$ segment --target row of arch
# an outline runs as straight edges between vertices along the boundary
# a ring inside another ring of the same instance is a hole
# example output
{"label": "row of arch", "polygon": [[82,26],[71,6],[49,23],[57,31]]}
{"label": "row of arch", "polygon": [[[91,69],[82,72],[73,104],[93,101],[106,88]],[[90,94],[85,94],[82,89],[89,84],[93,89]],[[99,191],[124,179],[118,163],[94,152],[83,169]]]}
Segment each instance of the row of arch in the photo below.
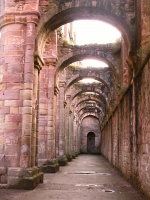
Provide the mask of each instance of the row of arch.
{"label": "row of arch", "polygon": [[[5,32],[8,31],[12,48],[16,50],[17,44],[22,50],[19,56],[23,67],[17,75],[23,79],[20,83],[22,87],[21,90],[12,87],[13,92],[16,89],[19,94],[22,102],[21,109],[21,119],[16,126],[18,127],[21,140],[19,146],[20,155],[14,159],[17,163],[15,167],[21,167],[28,168],[39,165],[44,166],[52,160],[58,159],[60,164],[66,164],[66,156],[74,156],[80,152],[81,127],[83,120],[87,117],[93,117],[98,120],[100,133],[100,127],[113,111],[120,100],[122,93],[129,85],[133,75],[134,65],[134,56],[136,44],[135,29],[136,25],[134,20],[135,14],[135,5],[131,5],[132,9],[128,9],[133,0],[125,1],[123,4],[121,0],[79,0],[59,0],[53,1],[45,0],[43,5],[43,0],[35,1],[29,7],[30,1],[17,0],[8,4],[1,0],[1,5],[3,5],[2,12],[2,17],[0,21],[2,29],[2,38],[5,38]],[[121,32],[122,36],[121,41],[117,44],[95,45],[92,46],[88,45],[82,46],[64,45],[59,29],[63,25],[80,19],[85,20],[97,20],[105,22],[114,26]],[[105,63],[108,67],[99,69],[90,68],[84,69],[74,63],[84,59],[94,59]],[[84,78],[91,78],[98,82],[89,84],[81,83]],[[13,37],[17,31],[20,33],[19,38]],[[15,59],[14,63],[19,65],[20,63]],[[7,50],[3,49],[5,58]],[[12,26],[14,30],[11,32]]]}
{"label": "row of arch", "polygon": [[[51,103],[57,116],[50,116],[54,118],[53,127],[55,131],[59,138],[66,138],[63,136],[68,134],[79,135],[81,123],[84,118],[88,116],[95,116],[99,121],[101,125],[106,117],[107,118],[108,113],[112,111],[119,101],[119,98],[123,89],[127,88],[128,85],[132,76],[132,71],[128,65],[120,62],[123,56],[124,60],[128,59],[134,51],[135,42],[133,36],[136,25],[129,22],[128,13],[131,17],[131,13],[126,12],[127,16],[125,20],[125,18],[118,17],[118,13],[114,11],[109,12],[108,8],[105,4],[101,4],[101,8],[93,6],[93,4],[89,4],[92,6],[85,6],[83,5],[80,7],[75,4],[66,4],[64,0],[64,5],[60,10],[48,11],[42,16],[38,27],[36,49],[36,53],[41,57],[48,68],[50,65],[51,73],[48,83],[55,89],[55,95]],[[96,45],[90,50],[90,45],[83,46],[79,46],[75,48],[71,45],[64,46],[60,34],[57,30],[60,26],[78,19],[102,20],[116,27],[121,32],[122,36],[121,43],[117,44],[101,45]],[[84,70],[73,63],[81,61],[84,59],[95,59],[106,63],[108,67],[99,70],[89,69]],[[85,78],[91,78],[99,82],[96,84],[80,84],[78,83]],[[127,80],[124,80],[124,70],[129,73],[125,76]],[[64,155],[66,150],[62,150],[62,145],[60,145],[61,149]],[[74,142],[79,140],[75,137]],[[78,151],[75,146],[74,151]],[[132,10],[132,14],[134,15],[134,10]],[[69,126],[71,126],[70,130],[68,130]],[[69,138],[73,136],[65,136]],[[79,144],[75,144],[78,148]],[[57,6],[60,4],[57,1]],[[55,124],[56,120],[59,123]],[[69,52],[63,54],[62,52]],[[69,117],[71,113],[73,116]],[[128,67],[128,70],[124,69]],[[66,117],[64,121],[63,117]],[[64,142],[57,141],[59,143]],[[72,125],[67,125],[71,123]]]}

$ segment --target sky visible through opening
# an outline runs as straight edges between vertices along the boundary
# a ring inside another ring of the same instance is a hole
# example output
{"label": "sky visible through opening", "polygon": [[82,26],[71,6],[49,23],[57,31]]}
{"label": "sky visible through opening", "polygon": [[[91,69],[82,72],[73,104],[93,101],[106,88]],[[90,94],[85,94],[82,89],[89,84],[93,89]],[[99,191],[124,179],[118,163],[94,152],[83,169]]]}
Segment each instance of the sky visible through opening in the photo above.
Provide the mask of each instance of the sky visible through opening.
{"label": "sky visible through opening", "polygon": [[[94,44],[101,44],[114,43],[119,39],[121,38],[121,33],[114,27],[109,24],[105,23],[101,21],[95,20],[78,20],[73,22],[73,29],[76,35],[76,43],[77,45]],[[84,67],[92,66],[95,68],[102,68],[107,67],[109,66],[105,63],[97,60],[88,59],[81,61],[83,66]],[[88,79],[84,80],[81,81],[87,83],[88,81]],[[89,83],[92,83],[92,80],[89,79]]]}
{"label": "sky visible through opening", "polygon": [[81,61],[83,67],[88,67],[101,68],[107,67],[109,66],[105,63],[101,61],[92,59],[86,59]]}
{"label": "sky visible through opening", "polygon": [[92,44],[93,43],[101,44],[112,43],[117,42],[115,41],[121,37],[121,33],[114,27],[109,24],[100,21],[94,20],[78,20],[73,22],[74,31],[76,34],[76,41],[77,45]]}
{"label": "sky visible through opening", "polygon": [[100,82],[92,78],[85,78],[83,79],[79,82],[87,84],[86,83],[88,84],[89,83],[98,83]]}

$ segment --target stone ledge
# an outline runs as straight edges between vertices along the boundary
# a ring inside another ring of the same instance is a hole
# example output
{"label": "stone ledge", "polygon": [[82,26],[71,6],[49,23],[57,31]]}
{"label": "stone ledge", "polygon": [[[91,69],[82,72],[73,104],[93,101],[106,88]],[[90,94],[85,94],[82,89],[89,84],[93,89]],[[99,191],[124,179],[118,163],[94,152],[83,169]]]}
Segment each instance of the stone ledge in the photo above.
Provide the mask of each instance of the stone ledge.
{"label": "stone ledge", "polygon": [[43,183],[43,174],[40,169],[41,168],[35,167],[31,168],[8,168],[8,188],[17,189],[24,189],[31,190],[35,188],[38,184]]}
{"label": "stone ledge", "polygon": [[9,189],[9,188],[8,184],[0,184],[0,189]]}

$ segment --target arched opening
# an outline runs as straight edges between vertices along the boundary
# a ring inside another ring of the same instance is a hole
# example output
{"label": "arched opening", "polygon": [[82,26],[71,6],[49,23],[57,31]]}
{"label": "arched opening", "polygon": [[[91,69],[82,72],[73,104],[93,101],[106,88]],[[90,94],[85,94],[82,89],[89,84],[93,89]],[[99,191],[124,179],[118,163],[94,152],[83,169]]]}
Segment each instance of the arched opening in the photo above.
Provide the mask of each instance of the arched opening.
{"label": "arched opening", "polygon": [[[79,45],[98,44],[105,44],[121,42],[121,34],[119,30],[107,23],[105,23],[99,20],[91,20],[86,19],[82,20],[76,20],[70,23],[64,24],[64,25],[60,27],[60,31],[62,31],[62,34],[65,39],[66,44]],[[67,29],[69,33],[68,35],[67,33]],[[111,31],[111,35],[110,33]]]}
{"label": "arched opening", "polygon": [[117,15],[118,11],[114,9],[112,14],[110,9],[107,10],[105,5],[100,5],[100,9],[97,7],[84,7],[83,5],[80,7],[66,8],[66,9],[60,12],[55,13],[51,10],[44,15],[41,19],[38,28],[38,38],[39,42],[37,45],[38,50],[40,53],[40,46],[44,46],[42,44],[44,40],[50,32],[65,24],[69,23],[76,20],[83,20],[87,19],[94,20],[99,20],[104,22],[110,24],[115,27],[121,32],[124,39],[126,41],[128,52],[131,50],[134,42],[132,36],[131,37],[132,33],[133,26],[131,29],[129,24],[119,15]]}
{"label": "arched opening", "polygon": [[93,132],[89,132],[87,135],[87,153],[95,153],[95,134]]}
{"label": "arched opening", "polygon": [[[80,151],[81,153],[85,153],[94,154],[92,153],[99,154],[100,152],[100,142],[101,144],[100,137],[101,137],[100,130],[100,126],[99,117],[97,117],[95,111],[94,113],[93,111],[94,115],[90,114],[93,112],[89,110],[90,111],[85,110],[81,115],[82,121],[81,119],[80,132],[80,142],[81,140],[80,147]],[[80,117],[80,114],[79,115]]]}

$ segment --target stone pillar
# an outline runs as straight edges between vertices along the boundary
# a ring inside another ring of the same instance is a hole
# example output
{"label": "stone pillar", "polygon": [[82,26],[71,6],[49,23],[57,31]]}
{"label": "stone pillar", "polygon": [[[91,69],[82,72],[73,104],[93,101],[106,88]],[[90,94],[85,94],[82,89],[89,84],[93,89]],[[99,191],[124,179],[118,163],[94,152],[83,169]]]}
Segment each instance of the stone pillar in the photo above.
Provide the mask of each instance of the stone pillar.
{"label": "stone pillar", "polygon": [[78,127],[76,119],[75,118],[73,124],[74,122],[74,130],[75,144],[75,154],[77,157],[79,153],[78,146]]}
{"label": "stone pillar", "polygon": [[[3,155],[1,158],[0,165],[5,166],[6,176],[2,178],[8,186],[12,188],[18,188],[33,189],[38,183],[43,181],[43,174],[37,166],[36,168],[36,134],[33,130],[34,123],[33,122],[33,108],[34,100],[38,96],[34,96],[33,87],[35,75],[38,73],[34,71],[34,62],[35,40],[35,28],[38,21],[38,13],[30,14],[26,16],[27,15],[17,16],[17,13],[14,19],[12,16],[6,15],[4,16],[10,24],[6,24],[2,26],[1,33],[1,56],[0,60],[1,74],[1,90],[0,94],[1,104],[3,112],[1,120],[0,129],[1,135],[3,132],[3,138],[8,142],[2,143],[5,147],[3,151]],[[6,23],[6,19],[2,21]]]}
{"label": "stone pillar", "polygon": [[73,121],[74,125],[74,129],[75,143],[75,152],[76,156],[78,156],[80,152],[79,149],[79,139],[78,126],[78,114],[75,113],[75,108],[74,110],[74,123]]}
{"label": "stone pillar", "polygon": [[70,137],[69,132],[70,134],[69,129],[69,119],[70,105],[70,101],[71,95],[67,95],[66,97],[66,101],[67,105],[66,103],[65,116],[65,128],[66,142],[66,152],[67,160],[70,161],[72,160],[72,157],[70,149]]}
{"label": "stone pillar", "polygon": [[75,131],[74,127],[75,129],[74,124],[74,104],[72,104],[72,109],[71,122],[72,120],[71,124],[71,128],[72,134],[71,132],[72,136],[72,153],[74,159],[76,156],[76,138]]}
{"label": "stone pillar", "polygon": [[48,78],[49,80],[48,73],[48,66],[45,64],[42,68],[42,69],[40,73],[40,83],[39,100],[39,108],[38,125],[38,165],[41,167],[44,163],[46,160],[46,154],[47,144],[46,146],[47,140],[47,136],[48,132],[47,128],[48,122],[48,100],[47,96],[48,90]]}
{"label": "stone pillar", "polygon": [[37,158],[38,152],[38,142],[39,138],[38,131],[38,124],[39,106],[39,98],[40,80],[40,72],[44,63],[41,58],[37,55],[35,55],[34,64],[34,74],[33,91],[33,108],[32,107],[33,112],[32,116],[33,122],[32,128],[31,145],[32,159],[32,166],[37,166],[38,164],[38,156]]}
{"label": "stone pillar", "polygon": [[72,146],[72,124],[71,126],[72,120],[72,112],[73,111],[69,110],[69,153],[73,159]]}
{"label": "stone pillar", "polygon": [[56,158],[60,157],[59,156],[59,127],[60,129],[59,124],[59,110],[60,106],[59,101],[59,97],[58,93],[59,95],[59,90],[57,86],[55,86],[54,89],[54,124],[55,128],[54,126],[55,133],[55,136],[56,140],[55,138],[56,153]]}
{"label": "stone pillar", "polygon": [[79,152],[80,154],[81,144],[81,123],[79,119],[78,124],[78,146]]}
{"label": "stone pillar", "polygon": [[81,122],[78,118],[78,146],[79,152],[80,154],[81,142]]}
{"label": "stone pillar", "polygon": [[[54,78],[55,68],[57,60],[57,58],[48,58],[50,59],[46,59],[46,64],[45,77],[47,74],[48,78],[47,85],[46,94],[48,94],[46,101],[47,107],[47,111],[46,116],[47,120],[45,134],[43,132],[44,136],[44,142],[40,141],[39,140],[39,145],[41,142],[44,146],[43,147],[44,151],[42,155],[39,151],[39,161],[38,159],[39,164],[42,169],[43,172],[50,173],[54,173],[58,171],[59,169],[58,160],[57,162],[56,155],[55,132],[55,128],[54,124],[55,120],[54,121],[55,116],[54,105]],[[42,137],[41,140],[43,140]],[[42,95],[41,98],[42,100]]]}
{"label": "stone pillar", "polygon": [[59,82],[59,106],[60,104],[59,111],[59,152],[58,159],[60,166],[65,166],[67,164],[66,151],[66,144],[65,144],[66,142],[64,126],[65,122],[64,118],[65,116],[65,112],[63,111],[65,111],[64,107],[66,106],[64,105],[65,99],[65,82]]}
{"label": "stone pillar", "polygon": [[78,155],[80,151],[79,150],[79,138],[78,125],[78,114],[75,115],[74,124],[74,130],[76,137],[76,150],[75,148],[76,155]]}
{"label": "stone pillar", "polygon": [[35,39],[33,35],[35,34],[35,25],[31,20],[27,23],[26,32],[25,52],[25,56],[24,75],[24,81],[23,100],[23,110],[22,121],[23,119],[22,128],[21,147],[20,165],[24,167],[32,167],[32,156],[30,151],[30,147],[32,134],[32,130],[33,120],[32,116],[33,112],[33,104],[34,98],[33,94],[34,74],[34,59],[35,43]]}
{"label": "stone pillar", "polygon": [[73,160],[76,156],[75,157],[74,145],[74,139],[73,124],[73,115],[72,111],[70,111],[69,122],[69,128],[70,142],[70,150]]}
{"label": "stone pillar", "polygon": [[[26,33],[25,50],[25,54],[24,75],[24,87],[23,94],[22,123],[22,128],[21,145],[20,166],[22,167],[29,168],[30,172],[30,168],[34,166],[33,173],[33,174],[38,172],[36,172],[38,168],[34,167],[38,164],[36,163],[37,157],[37,151],[36,153],[37,146],[36,139],[37,141],[36,124],[36,120],[37,114],[35,114],[35,107],[37,99],[38,79],[38,72],[34,67],[34,63],[35,43],[35,29],[36,27],[35,18],[31,16],[28,16],[27,19]],[[36,183],[36,179],[32,181],[33,187],[32,185],[33,188]],[[34,125],[34,121],[35,119],[35,123]]]}

